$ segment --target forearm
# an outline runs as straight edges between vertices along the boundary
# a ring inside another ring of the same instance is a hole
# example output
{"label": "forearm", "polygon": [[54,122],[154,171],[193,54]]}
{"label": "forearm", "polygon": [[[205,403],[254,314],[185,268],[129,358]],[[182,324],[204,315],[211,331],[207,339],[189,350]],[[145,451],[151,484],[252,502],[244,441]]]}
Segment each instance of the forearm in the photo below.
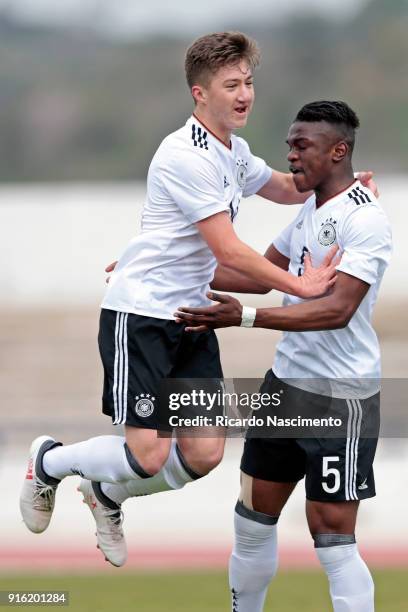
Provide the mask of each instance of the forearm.
{"label": "forearm", "polygon": [[295,276],[283,270],[269,261],[244,243],[239,240],[232,250],[224,253],[222,259],[219,263],[224,266],[247,277],[258,285],[263,287],[267,291],[271,289],[276,289],[280,291],[294,295],[298,294],[299,288],[298,277]]}
{"label": "forearm", "polygon": [[300,204],[305,202],[312,193],[313,192],[300,193],[296,187],[291,173],[284,173],[274,170],[271,177],[267,183],[258,191],[258,195],[279,204]]}
{"label": "forearm", "polygon": [[317,331],[341,328],[347,326],[351,313],[345,309],[341,309],[331,296],[289,306],[270,308],[258,308],[254,325],[256,327],[288,331]]}
{"label": "forearm", "polygon": [[269,290],[268,288],[261,284],[248,278],[247,276],[228,267],[219,265],[216,269],[213,280],[210,285],[213,290],[241,293],[262,294],[266,294]]}

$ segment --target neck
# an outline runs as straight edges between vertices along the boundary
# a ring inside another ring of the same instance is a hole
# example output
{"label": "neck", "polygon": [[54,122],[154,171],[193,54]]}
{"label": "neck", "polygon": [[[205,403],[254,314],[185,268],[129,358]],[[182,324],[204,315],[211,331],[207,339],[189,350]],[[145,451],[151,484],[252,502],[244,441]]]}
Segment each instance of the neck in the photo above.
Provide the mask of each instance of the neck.
{"label": "neck", "polygon": [[317,208],[325,204],[326,202],[350,187],[356,179],[354,177],[353,170],[351,167],[339,176],[330,177],[322,184],[317,187],[314,191],[316,196],[316,206]]}
{"label": "neck", "polygon": [[217,138],[230,149],[231,143],[231,131],[220,125],[219,124],[214,117],[205,112],[205,109],[196,107],[193,113],[196,118]]}

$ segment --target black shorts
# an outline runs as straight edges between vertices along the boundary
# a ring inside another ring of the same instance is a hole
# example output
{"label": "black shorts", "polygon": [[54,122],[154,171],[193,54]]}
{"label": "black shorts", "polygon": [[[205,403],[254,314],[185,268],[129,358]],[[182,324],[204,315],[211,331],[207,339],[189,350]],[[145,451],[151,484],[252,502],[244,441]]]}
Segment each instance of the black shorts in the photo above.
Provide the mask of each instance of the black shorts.
{"label": "black shorts", "polygon": [[213,331],[198,333],[186,333],[183,325],[174,321],[102,309],[100,319],[98,342],[104,370],[104,380],[102,410],[104,414],[111,416],[113,424],[125,424],[142,428],[165,430],[169,429],[164,420],[167,408],[160,410],[160,403],[165,401],[160,395],[164,379],[211,379],[220,382],[223,376],[217,338]]}
{"label": "black shorts", "polygon": [[[347,437],[329,438],[263,438],[247,437],[241,462],[241,471],[258,479],[274,482],[296,482],[305,477],[306,497],[310,500],[323,502],[361,500],[375,496],[375,488],[373,464],[378,437],[364,437],[364,423],[366,418],[371,424],[374,414],[379,415],[379,393],[369,398],[358,400],[336,400],[336,411],[343,404],[344,417],[347,421]],[[309,402],[319,401],[322,397],[299,390],[303,402],[307,396]],[[272,377],[271,386],[286,384],[279,381],[271,372]],[[292,392],[297,392],[292,386]]]}

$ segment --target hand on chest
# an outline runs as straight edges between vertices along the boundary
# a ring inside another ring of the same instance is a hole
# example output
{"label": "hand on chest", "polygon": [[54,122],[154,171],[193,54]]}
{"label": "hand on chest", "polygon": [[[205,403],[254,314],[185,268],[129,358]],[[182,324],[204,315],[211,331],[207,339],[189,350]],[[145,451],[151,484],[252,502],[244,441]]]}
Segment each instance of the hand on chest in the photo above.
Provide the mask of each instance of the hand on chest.
{"label": "hand on chest", "polygon": [[309,253],[311,257],[313,266],[318,267],[323,261],[328,252],[332,246],[338,243],[338,220],[336,214],[330,214],[327,210],[327,214],[312,214],[306,215],[298,221],[294,227],[292,234],[291,247],[291,272],[300,275],[303,273],[304,261],[306,254]]}

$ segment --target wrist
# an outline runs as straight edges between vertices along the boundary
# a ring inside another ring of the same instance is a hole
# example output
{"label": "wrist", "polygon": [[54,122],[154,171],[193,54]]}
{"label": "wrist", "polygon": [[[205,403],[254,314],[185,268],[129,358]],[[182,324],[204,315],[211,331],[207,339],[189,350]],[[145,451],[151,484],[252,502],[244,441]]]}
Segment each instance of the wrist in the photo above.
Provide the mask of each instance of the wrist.
{"label": "wrist", "polygon": [[240,326],[250,328],[254,326],[257,311],[256,308],[243,306],[242,308],[241,321]]}
{"label": "wrist", "polygon": [[291,280],[289,288],[289,290],[285,292],[288,293],[297,297],[304,298],[304,294],[305,290],[304,285],[304,281],[301,276],[297,276],[291,275]]}

